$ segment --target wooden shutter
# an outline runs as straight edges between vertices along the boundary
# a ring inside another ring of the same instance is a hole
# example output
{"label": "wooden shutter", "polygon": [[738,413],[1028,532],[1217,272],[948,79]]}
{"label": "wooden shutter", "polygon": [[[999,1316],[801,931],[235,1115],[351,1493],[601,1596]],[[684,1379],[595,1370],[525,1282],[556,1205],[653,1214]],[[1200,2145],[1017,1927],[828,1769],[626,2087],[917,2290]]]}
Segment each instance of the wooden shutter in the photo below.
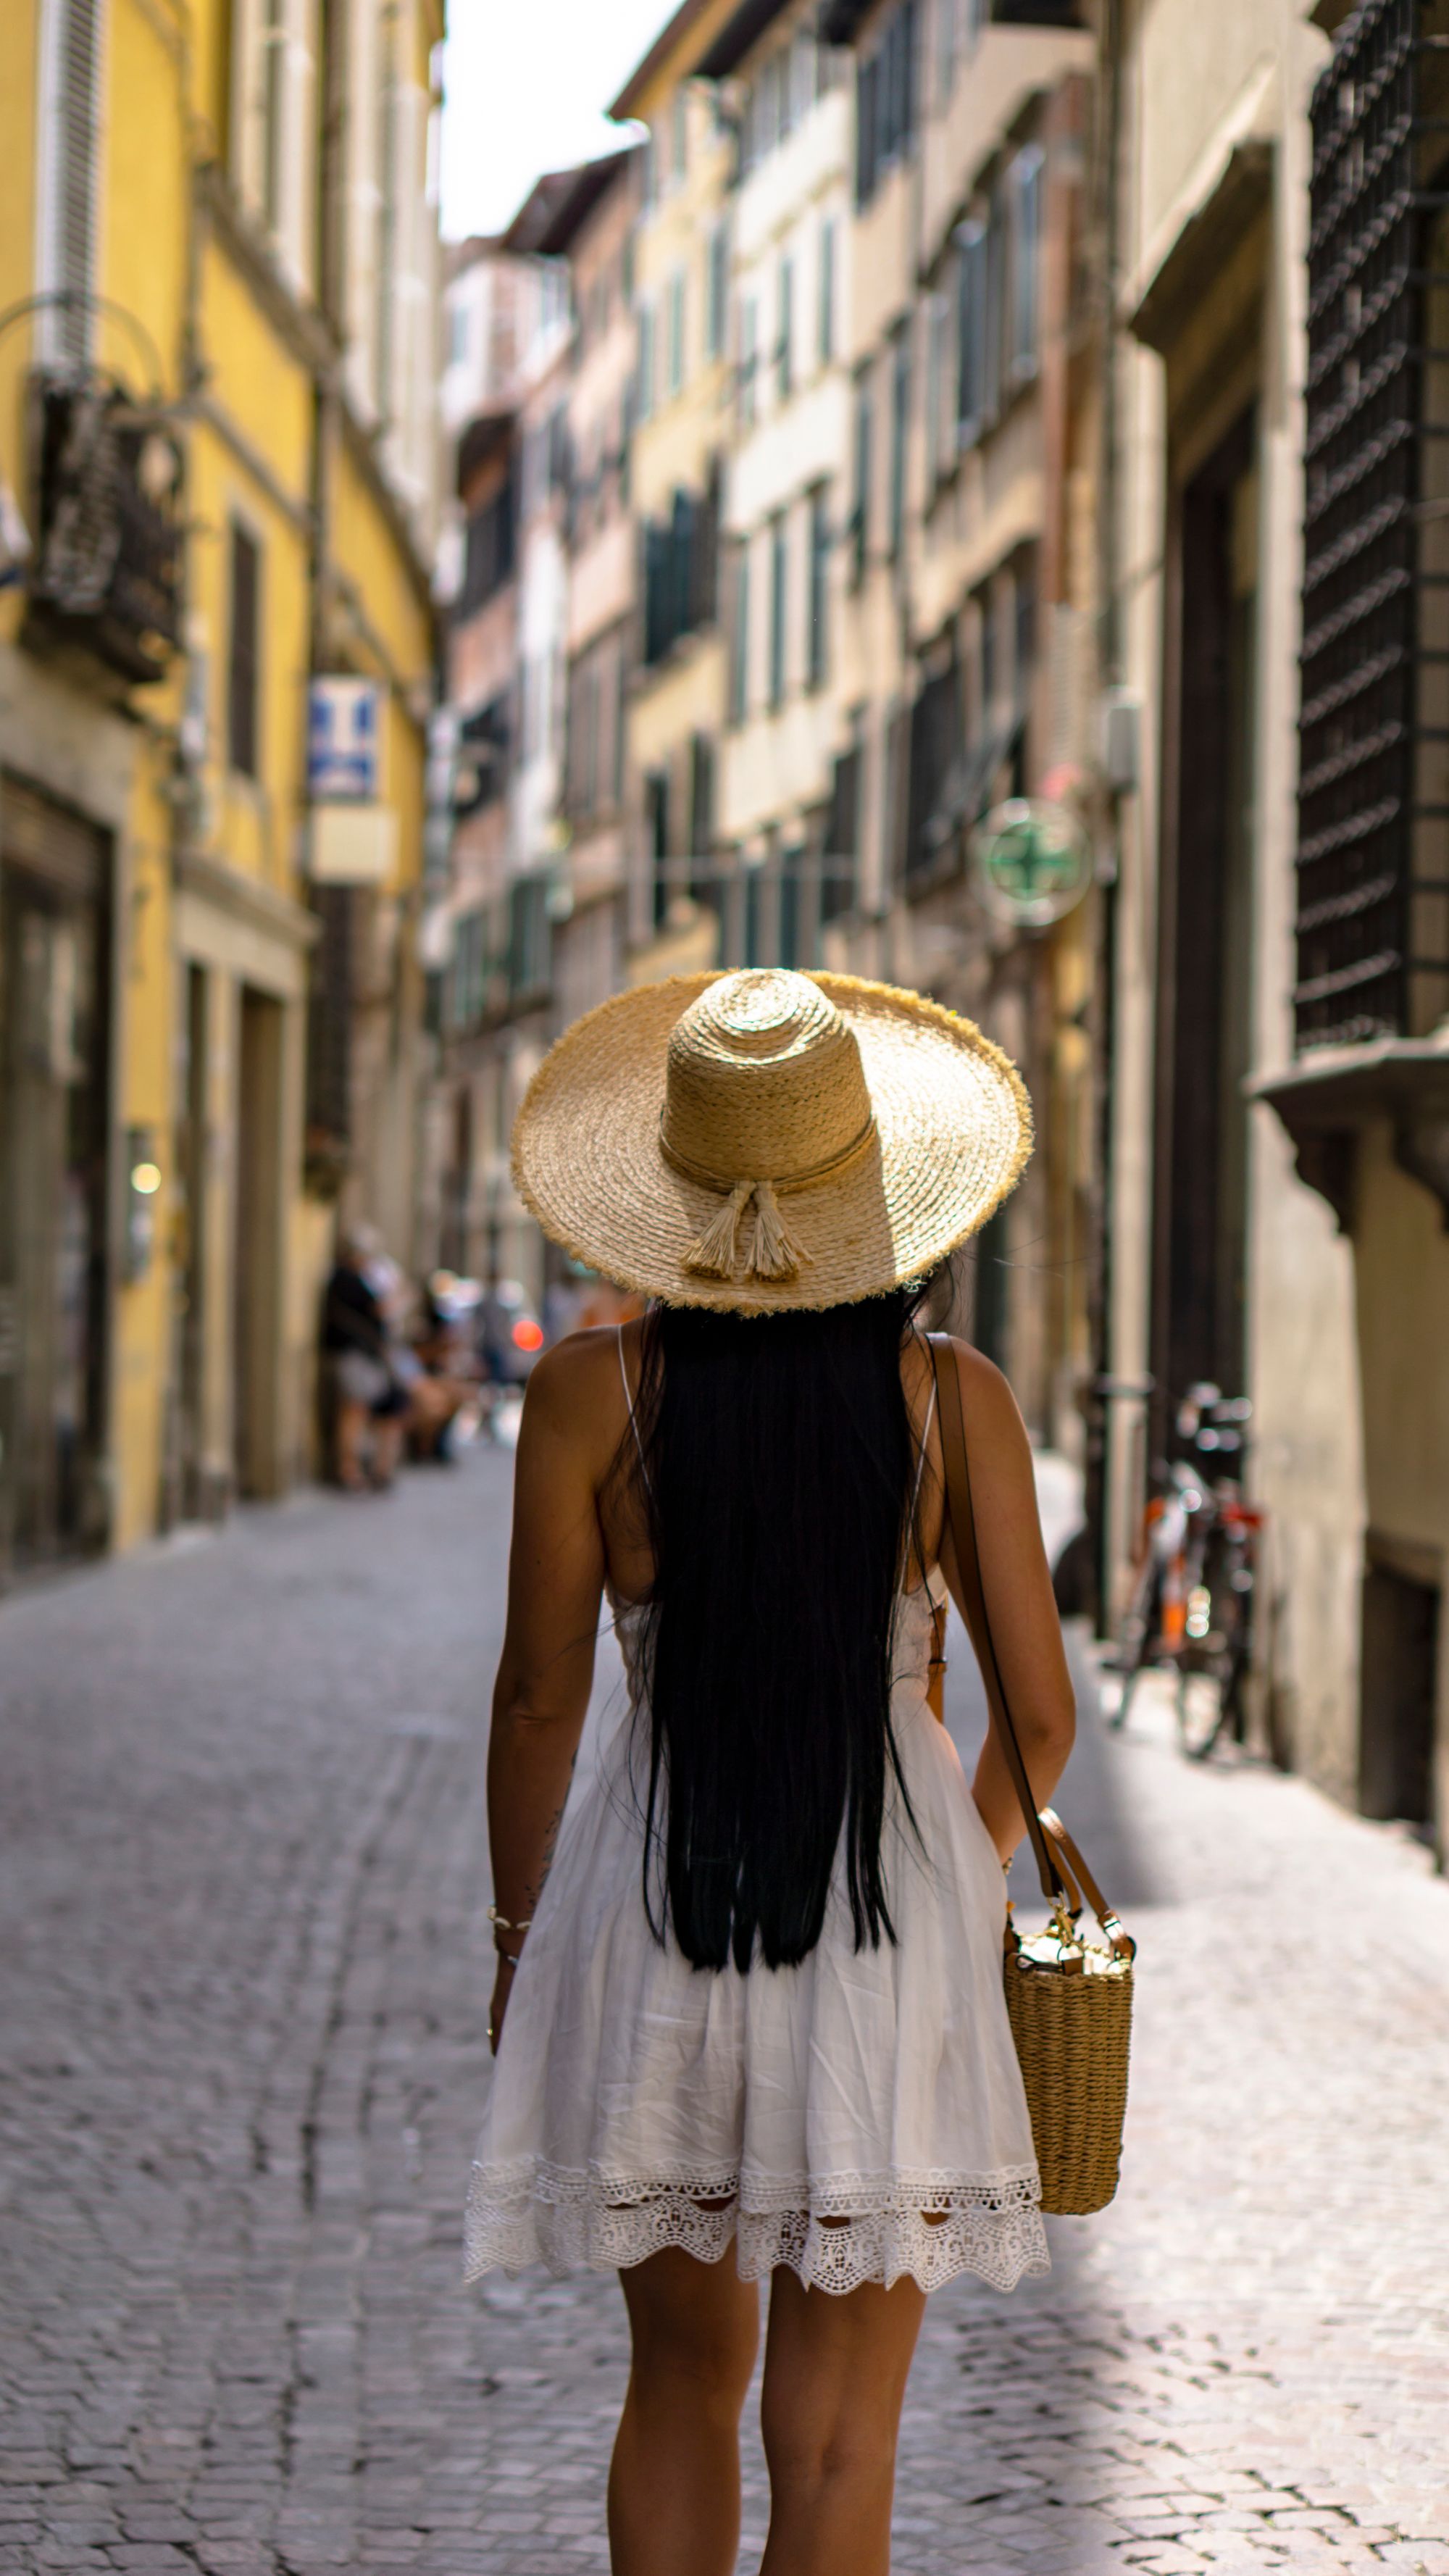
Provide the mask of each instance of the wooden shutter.
{"label": "wooden shutter", "polygon": [[378,0],[350,0],[348,47],[343,270],[343,306],[346,349],[344,364],[349,394],[361,417],[371,423],[377,411],[378,270],[382,223],[382,77],[379,58],[382,42]]}
{"label": "wooden shutter", "polygon": [[45,85],[38,290],[57,300],[41,310],[40,338],[45,357],[52,363],[84,368],[90,361],[94,343],[94,312],[88,300],[95,290],[104,15],[106,0],[52,0],[46,23]]}

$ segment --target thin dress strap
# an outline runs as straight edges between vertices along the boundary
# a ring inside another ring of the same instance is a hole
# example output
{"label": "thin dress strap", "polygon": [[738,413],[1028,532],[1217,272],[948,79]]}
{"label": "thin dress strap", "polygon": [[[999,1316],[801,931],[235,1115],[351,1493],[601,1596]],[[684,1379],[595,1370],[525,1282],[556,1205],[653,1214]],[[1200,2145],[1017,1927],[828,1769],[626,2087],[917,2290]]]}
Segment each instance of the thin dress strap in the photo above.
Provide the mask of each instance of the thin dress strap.
{"label": "thin dress strap", "polygon": [[930,1434],[936,1410],[937,1388],[933,1369],[928,1408],[921,1434],[920,1449],[912,1492],[910,1516],[914,1523],[919,1504]]}
{"label": "thin dress strap", "polygon": [[622,1322],[616,1325],[616,1338],[621,1378],[628,1408],[629,1420],[645,1485],[649,1485],[648,1469],[627,1369],[623,1338],[624,1328]]}

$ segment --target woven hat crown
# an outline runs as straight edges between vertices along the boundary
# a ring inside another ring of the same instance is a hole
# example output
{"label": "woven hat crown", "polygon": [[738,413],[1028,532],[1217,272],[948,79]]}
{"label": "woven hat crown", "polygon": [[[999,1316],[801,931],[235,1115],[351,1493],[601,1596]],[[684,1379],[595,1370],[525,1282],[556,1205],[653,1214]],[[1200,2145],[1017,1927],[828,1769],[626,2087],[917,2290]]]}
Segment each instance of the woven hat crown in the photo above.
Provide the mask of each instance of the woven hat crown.
{"label": "woven hat crown", "polygon": [[779,1187],[825,1173],[867,1141],[873,1122],[870,1096],[857,1038],[841,1012],[814,980],[786,970],[741,970],[713,980],[679,1017],[669,1040],[661,1139],[667,1158],[678,1168],[718,1188],[766,1178]]}

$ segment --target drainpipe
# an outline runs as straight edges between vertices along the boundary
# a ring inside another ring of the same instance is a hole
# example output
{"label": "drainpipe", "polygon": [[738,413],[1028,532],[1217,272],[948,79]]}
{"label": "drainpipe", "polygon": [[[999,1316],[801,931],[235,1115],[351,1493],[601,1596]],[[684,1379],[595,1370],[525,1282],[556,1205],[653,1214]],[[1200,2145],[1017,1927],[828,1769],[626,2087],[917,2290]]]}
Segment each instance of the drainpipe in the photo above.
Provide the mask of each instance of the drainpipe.
{"label": "drainpipe", "polygon": [[[1114,792],[1109,809],[1109,846],[1099,885],[1096,1036],[1097,1079],[1091,1299],[1092,1380],[1086,1456],[1085,1517],[1091,1535],[1094,1624],[1099,1635],[1107,1631],[1111,1599],[1109,1410],[1112,1398],[1112,1333],[1117,1027],[1118,922],[1121,842],[1120,798]],[[1123,109],[1121,0],[1104,0],[1101,41],[1106,73],[1102,255],[1102,388],[1099,504],[1100,672],[1107,689],[1119,685],[1122,677],[1122,625],[1120,595],[1120,499],[1117,299],[1120,275],[1120,183]]]}

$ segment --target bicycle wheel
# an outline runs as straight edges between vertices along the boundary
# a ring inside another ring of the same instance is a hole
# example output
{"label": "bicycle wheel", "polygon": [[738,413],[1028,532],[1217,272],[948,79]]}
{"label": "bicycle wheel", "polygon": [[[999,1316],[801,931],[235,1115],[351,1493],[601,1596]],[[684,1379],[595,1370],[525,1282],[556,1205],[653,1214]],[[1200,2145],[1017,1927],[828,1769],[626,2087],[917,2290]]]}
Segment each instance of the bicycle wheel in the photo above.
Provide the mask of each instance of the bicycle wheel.
{"label": "bicycle wheel", "polygon": [[1242,1741],[1242,1696],[1247,1640],[1243,1597],[1232,1580],[1239,1559],[1236,1548],[1219,1543],[1210,1549],[1201,1584],[1189,1598],[1188,1634],[1179,1655],[1176,1699],[1179,1742],[1188,1759],[1206,1760],[1228,1731]]}
{"label": "bicycle wheel", "polygon": [[1125,1725],[1134,1689],[1147,1662],[1150,1639],[1156,1634],[1162,1573],[1155,1557],[1150,1554],[1137,1582],[1120,1624],[1113,1667],[1122,1677],[1121,1695],[1108,1723],[1110,1731],[1120,1731]]}
{"label": "bicycle wheel", "polygon": [[1180,1748],[1190,1760],[1205,1760],[1217,1744],[1227,1720],[1228,1706],[1224,1675],[1216,1667],[1216,1660],[1192,1658],[1180,1662],[1177,1680],[1176,1705]]}

